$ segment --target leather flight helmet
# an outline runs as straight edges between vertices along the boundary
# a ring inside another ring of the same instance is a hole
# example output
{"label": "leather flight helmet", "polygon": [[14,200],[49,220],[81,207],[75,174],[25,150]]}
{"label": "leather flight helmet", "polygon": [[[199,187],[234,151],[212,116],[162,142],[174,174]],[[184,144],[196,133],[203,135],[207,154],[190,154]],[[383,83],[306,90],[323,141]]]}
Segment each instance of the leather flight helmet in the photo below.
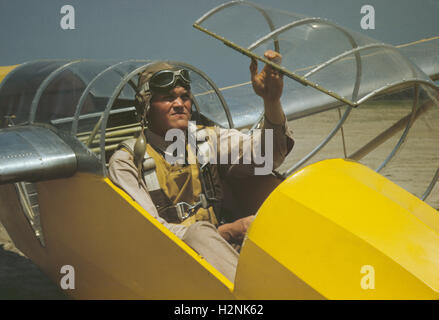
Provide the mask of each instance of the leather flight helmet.
{"label": "leather flight helmet", "polygon": [[154,88],[150,83],[151,78],[158,73],[165,70],[175,71],[181,69],[181,68],[164,61],[152,63],[139,75],[137,87],[137,92],[135,98],[135,104],[137,115],[141,124],[142,129],[139,136],[136,140],[134,147],[134,162],[138,171],[138,181],[140,185],[142,177],[143,161],[146,149],[146,138],[143,130],[148,126],[148,116],[150,109],[150,102],[155,91],[156,92],[161,92],[168,91],[173,86],[182,85],[189,89],[190,89],[189,79],[181,79],[185,81],[172,81],[171,86],[167,86],[163,88]]}

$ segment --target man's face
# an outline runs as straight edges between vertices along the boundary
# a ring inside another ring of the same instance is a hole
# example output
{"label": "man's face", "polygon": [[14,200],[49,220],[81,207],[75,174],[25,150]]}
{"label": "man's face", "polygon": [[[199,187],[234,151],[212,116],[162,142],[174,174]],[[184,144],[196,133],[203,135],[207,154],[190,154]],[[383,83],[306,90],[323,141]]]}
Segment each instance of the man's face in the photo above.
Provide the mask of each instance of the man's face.
{"label": "man's face", "polygon": [[151,101],[151,107],[149,115],[150,123],[150,129],[157,134],[164,136],[169,129],[179,129],[183,130],[187,129],[189,120],[191,119],[191,112],[192,100],[191,102],[189,91],[183,87],[178,86],[165,93],[155,93]]}

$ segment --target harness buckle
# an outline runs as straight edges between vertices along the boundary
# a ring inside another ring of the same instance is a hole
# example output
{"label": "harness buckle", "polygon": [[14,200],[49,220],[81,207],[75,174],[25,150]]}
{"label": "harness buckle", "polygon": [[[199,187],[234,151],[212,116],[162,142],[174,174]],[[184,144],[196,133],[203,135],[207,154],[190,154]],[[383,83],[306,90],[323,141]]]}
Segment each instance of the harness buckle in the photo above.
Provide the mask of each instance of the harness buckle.
{"label": "harness buckle", "polygon": [[202,208],[207,209],[209,207],[209,203],[205,194],[203,193],[200,194],[200,199],[199,204],[200,204]]}
{"label": "harness buckle", "polygon": [[175,205],[177,216],[180,222],[182,222],[188,218],[191,214],[191,212],[190,212],[193,207],[194,206],[190,206],[188,203],[184,202],[180,202]]}
{"label": "harness buckle", "polygon": [[182,222],[188,218],[195,213],[197,209],[201,207],[205,209],[207,209],[210,205],[208,200],[206,196],[202,193],[200,195],[200,200],[196,203],[193,205],[189,205],[188,203],[184,202],[180,202],[175,205],[177,216],[180,222]]}

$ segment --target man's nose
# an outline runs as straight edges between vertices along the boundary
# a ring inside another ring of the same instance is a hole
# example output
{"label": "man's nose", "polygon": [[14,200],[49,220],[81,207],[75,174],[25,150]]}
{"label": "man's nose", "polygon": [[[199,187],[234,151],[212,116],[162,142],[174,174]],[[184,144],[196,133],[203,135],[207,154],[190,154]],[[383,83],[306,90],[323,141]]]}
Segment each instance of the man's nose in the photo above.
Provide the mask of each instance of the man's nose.
{"label": "man's nose", "polygon": [[176,97],[178,98],[174,99],[173,104],[174,107],[181,107],[179,106],[183,107],[184,106],[183,101],[181,98],[182,97]]}

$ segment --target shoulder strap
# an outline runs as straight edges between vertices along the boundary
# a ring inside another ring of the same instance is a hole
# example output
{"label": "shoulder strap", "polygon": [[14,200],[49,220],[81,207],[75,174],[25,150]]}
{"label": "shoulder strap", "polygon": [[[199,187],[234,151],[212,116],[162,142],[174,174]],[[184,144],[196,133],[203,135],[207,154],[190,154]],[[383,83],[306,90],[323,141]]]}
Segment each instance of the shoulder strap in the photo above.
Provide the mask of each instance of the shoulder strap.
{"label": "shoulder strap", "polygon": [[[152,192],[160,189],[160,186],[156,172],[156,165],[154,159],[145,151],[143,162],[143,172],[144,180],[148,190],[148,192]],[[132,138],[124,141],[118,145],[118,148],[124,148],[133,155],[134,153],[134,146],[136,142],[136,138]]]}
{"label": "shoulder strap", "polygon": [[[160,186],[156,171],[156,165],[154,159],[145,151],[143,162],[143,176],[147,189],[156,205],[160,215],[169,222],[180,223],[195,213],[199,207],[208,208],[210,205],[205,193],[209,196],[215,195],[208,165],[203,168],[200,168],[200,177],[202,181],[202,187],[203,191],[200,195],[200,201],[192,205],[182,202],[172,205]],[[136,139],[128,139],[119,144],[117,148],[124,148],[133,155],[134,153],[134,146],[136,142]],[[209,157],[210,148],[207,141],[197,145],[199,152],[202,152],[204,157]],[[206,172],[208,172],[208,183],[206,183]]]}
{"label": "shoulder strap", "polygon": [[117,149],[123,148],[127,150],[131,155],[134,155],[134,147],[136,140],[137,139],[134,138],[126,140],[118,144]]}

